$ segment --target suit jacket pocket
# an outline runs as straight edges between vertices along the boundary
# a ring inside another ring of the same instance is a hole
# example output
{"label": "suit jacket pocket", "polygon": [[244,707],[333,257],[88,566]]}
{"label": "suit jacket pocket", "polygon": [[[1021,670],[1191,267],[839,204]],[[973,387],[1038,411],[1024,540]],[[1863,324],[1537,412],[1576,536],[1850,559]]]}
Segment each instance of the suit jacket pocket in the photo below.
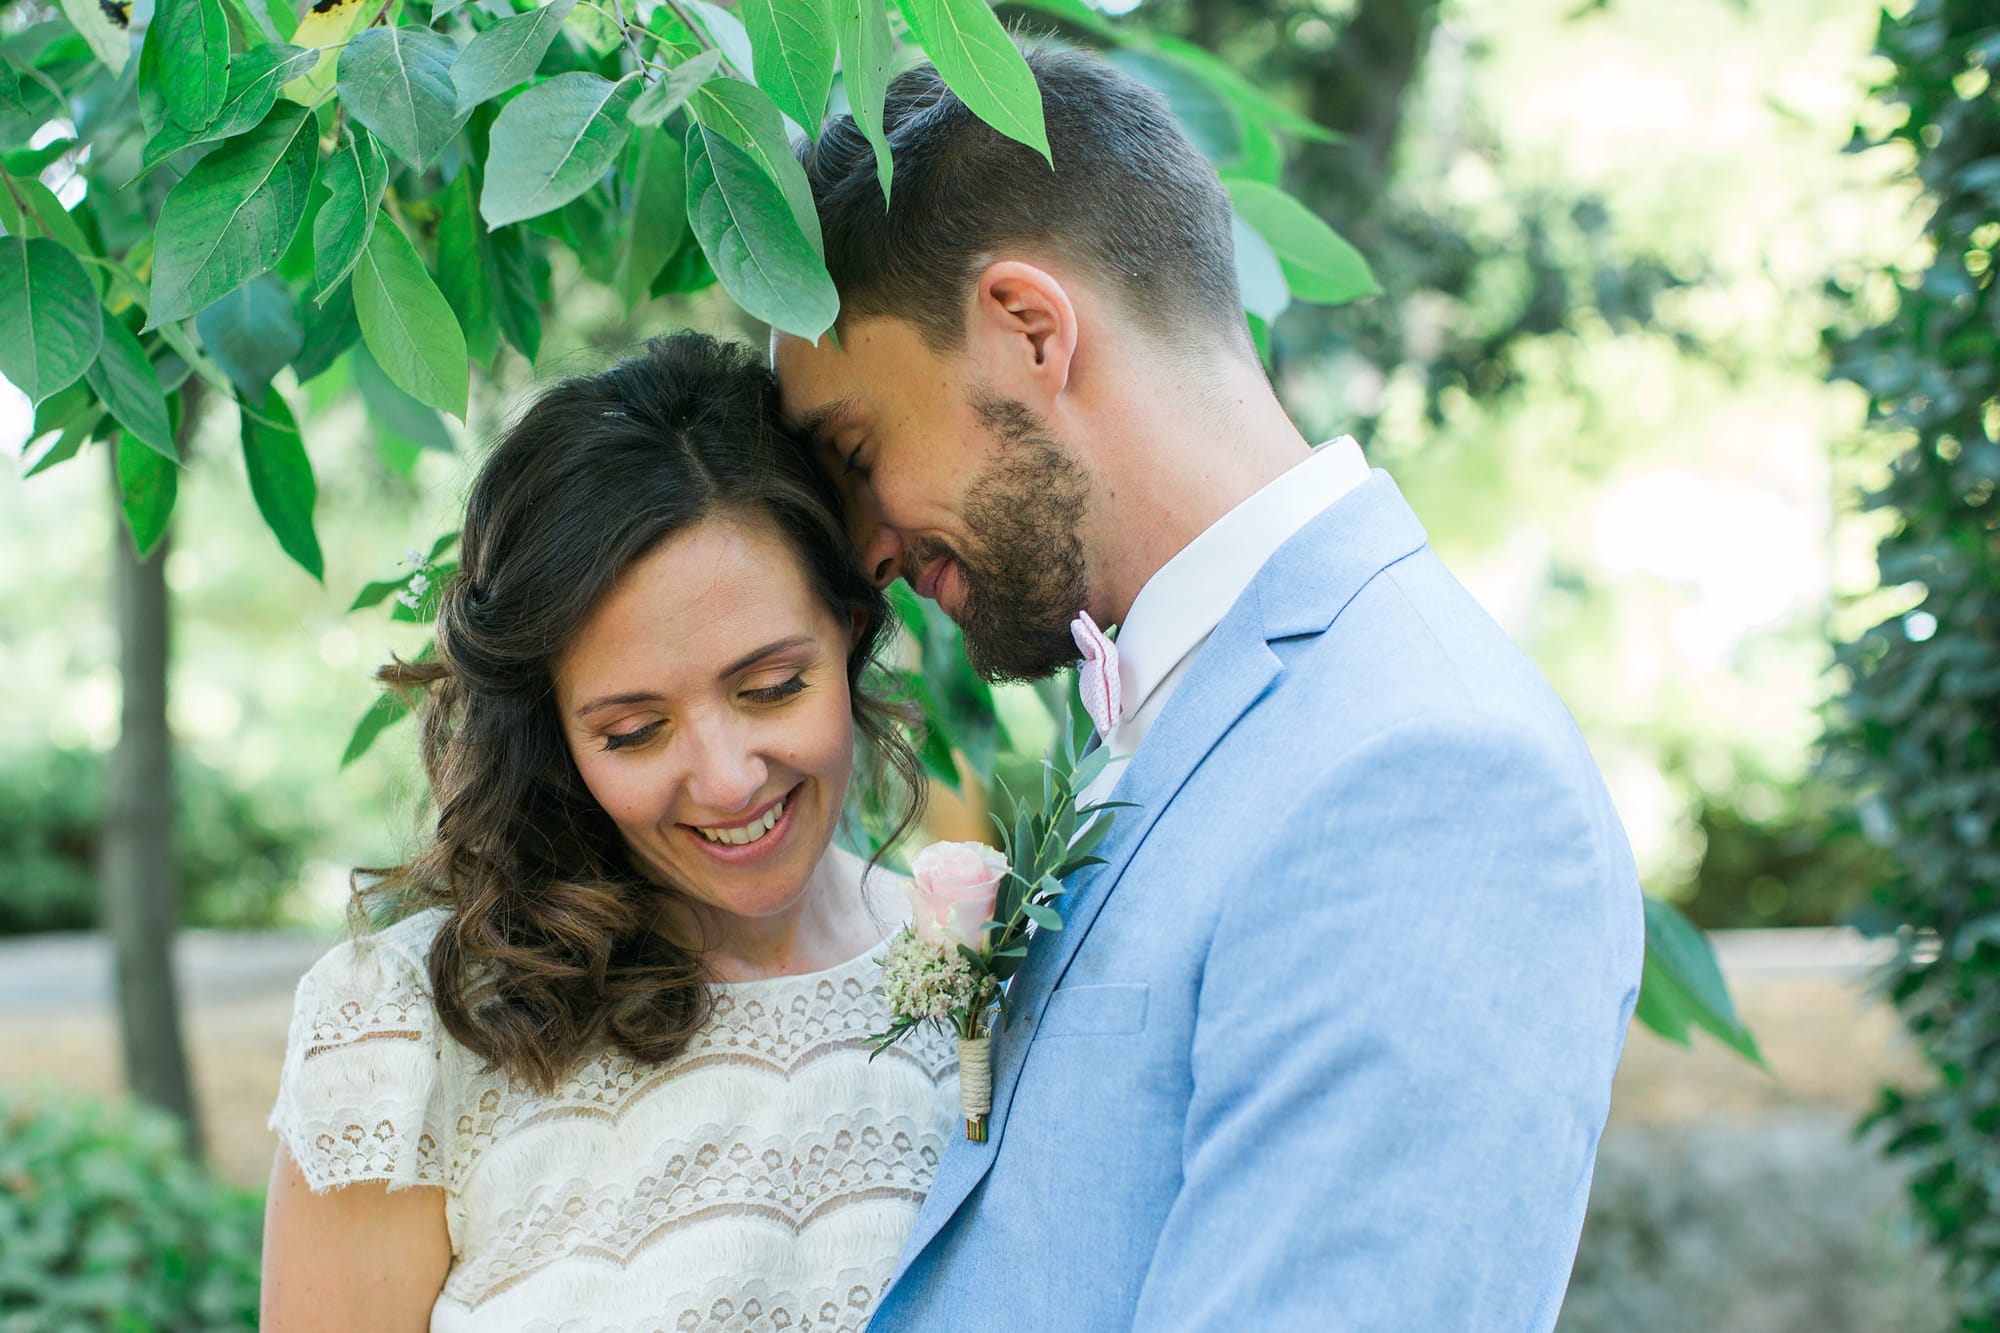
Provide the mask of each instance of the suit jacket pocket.
{"label": "suit jacket pocket", "polygon": [[1131,1034],[1144,1030],[1148,1005],[1148,985],[1127,983],[1060,987],[1052,995],[1037,1025],[1037,1038]]}

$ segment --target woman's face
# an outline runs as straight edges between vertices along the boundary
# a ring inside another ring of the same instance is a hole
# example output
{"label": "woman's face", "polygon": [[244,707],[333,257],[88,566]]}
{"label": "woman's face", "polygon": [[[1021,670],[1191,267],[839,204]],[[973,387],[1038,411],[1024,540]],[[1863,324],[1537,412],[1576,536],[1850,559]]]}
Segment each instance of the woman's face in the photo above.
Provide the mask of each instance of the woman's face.
{"label": "woman's face", "polygon": [[557,660],[554,692],[571,753],[592,795],[614,820],[641,870],[721,914],[748,919],[778,917],[798,905],[838,820],[853,760],[853,726],[846,670],[852,631],[819,599],[792,549],[765,523],[718,516],[668,539],[626,570]]}

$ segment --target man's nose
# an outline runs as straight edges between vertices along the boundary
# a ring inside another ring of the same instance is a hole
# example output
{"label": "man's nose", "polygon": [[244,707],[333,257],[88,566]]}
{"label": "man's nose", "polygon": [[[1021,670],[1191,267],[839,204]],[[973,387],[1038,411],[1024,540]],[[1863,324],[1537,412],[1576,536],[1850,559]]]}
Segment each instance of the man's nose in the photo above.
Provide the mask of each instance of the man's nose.
{"label": "man's nose", "polygon": [[884,521],[872,506],[858,506],[854,519],[852,536],[863,574],[878,588],[885,587],[901,574],[903,553],[900,533]]}

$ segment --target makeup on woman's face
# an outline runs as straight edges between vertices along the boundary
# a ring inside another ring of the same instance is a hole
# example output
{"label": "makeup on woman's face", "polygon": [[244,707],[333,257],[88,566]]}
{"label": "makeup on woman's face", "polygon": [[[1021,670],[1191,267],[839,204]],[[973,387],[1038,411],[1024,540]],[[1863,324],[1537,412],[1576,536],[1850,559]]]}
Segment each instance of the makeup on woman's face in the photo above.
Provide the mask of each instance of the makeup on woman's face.
{"label": "makeup on woman's face", "polygon": [[814,591],[799,558],[767,523],[720,515],[667,539],[624,572],[556,661],[555,696],[572,755],[591,794],[611,817],[643,872],[704,905],[726,930],[728,918],[767,919],[796,908],[837,824],[853,762],[853,725],[847,676],[851,631]]}

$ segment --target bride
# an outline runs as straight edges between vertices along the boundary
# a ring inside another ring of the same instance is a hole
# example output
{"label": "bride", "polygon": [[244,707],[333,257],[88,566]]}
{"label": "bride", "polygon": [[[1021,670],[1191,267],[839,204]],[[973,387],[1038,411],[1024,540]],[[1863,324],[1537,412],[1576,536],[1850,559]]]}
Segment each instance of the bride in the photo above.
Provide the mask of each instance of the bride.
{"label": "bride", "polygon": [[907,912],[900,881],[832,846],[861,735],[888,768],[915,778],[909,747],[861,687],[861,672],[886,631],[887,603],[859,572],[827,480],[776,423],[769,375],[746,349],[683,333],[600,375],[563,380],[541,396],[486,461],[466,508],[461,568],[442,595],[435,658],[385,669],[390,685],[425,691],[422,751],[437,809],[429,843],[378,887],[409,914],[329,952],[301,982],[272,1124],[280,1136],[266,1215],[263,1322],[268,1329],[850,1330],[864,1326],[926,1192],[957,1112],[950,1042],[928,1030],[870,1064],[863,1038],[889,1025],[877,988],[880,945]]}

